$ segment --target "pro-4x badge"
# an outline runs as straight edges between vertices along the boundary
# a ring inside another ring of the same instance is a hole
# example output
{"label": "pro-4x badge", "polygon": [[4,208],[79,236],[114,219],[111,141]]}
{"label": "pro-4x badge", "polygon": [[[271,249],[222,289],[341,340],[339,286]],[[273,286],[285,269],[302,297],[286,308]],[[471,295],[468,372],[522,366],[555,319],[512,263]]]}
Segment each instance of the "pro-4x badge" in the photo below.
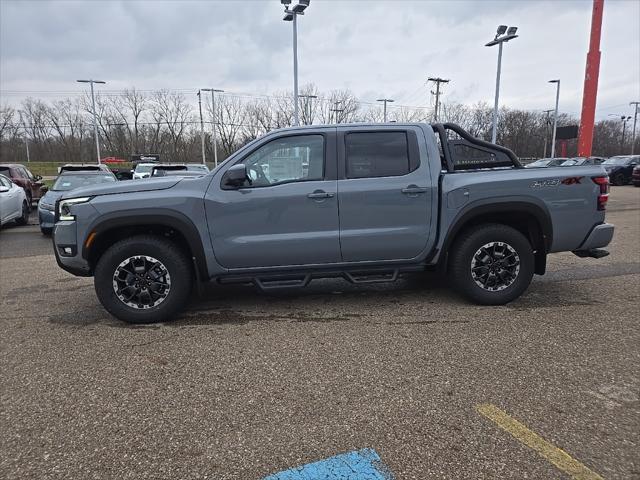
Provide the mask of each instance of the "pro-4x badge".
{"label": "pro-4x badge", "polygon": [[560,184],[560,180],[558,179],[546,179],[544,180],[538,180],[534,181],[531,185],[531,188],[535,188],[550,187],[558,186]]}

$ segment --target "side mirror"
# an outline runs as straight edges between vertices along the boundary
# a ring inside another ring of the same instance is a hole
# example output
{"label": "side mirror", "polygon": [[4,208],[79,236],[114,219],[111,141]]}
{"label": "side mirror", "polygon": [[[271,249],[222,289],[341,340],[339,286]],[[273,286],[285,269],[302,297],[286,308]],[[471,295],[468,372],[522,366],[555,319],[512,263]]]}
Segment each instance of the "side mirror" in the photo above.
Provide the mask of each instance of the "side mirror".
{"label": "side mirror", "polygon": [[229,187],[238,188],[244,185],[248,178],[247,173],[246,164],[236,164],[229,168],[225,173],[223,177],[223,185]]}
{"label": "side mirror", "polygon": [[34,178],[37,182],[38,181],[42,180],[42,176],[38,175],[35,175]]}
{"label": "side mirror", "polygon": [[5,193],[9,191],[10,189],[10,188],[3,185],[0,185],[0,193]]}

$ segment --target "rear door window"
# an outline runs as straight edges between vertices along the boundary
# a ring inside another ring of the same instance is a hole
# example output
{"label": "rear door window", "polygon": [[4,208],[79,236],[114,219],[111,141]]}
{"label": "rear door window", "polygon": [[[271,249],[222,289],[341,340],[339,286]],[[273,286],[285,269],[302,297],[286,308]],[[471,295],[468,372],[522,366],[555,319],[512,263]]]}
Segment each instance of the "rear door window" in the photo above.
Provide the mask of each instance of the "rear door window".
{"label": "rear door window", "polygon": [[345,138],[346,158],[346,178],[352,179],[361,178],[396,176],[406,175],[412,170],[410,162],[407,135],[405,131],[399,132],[358,132],[348,133]]}

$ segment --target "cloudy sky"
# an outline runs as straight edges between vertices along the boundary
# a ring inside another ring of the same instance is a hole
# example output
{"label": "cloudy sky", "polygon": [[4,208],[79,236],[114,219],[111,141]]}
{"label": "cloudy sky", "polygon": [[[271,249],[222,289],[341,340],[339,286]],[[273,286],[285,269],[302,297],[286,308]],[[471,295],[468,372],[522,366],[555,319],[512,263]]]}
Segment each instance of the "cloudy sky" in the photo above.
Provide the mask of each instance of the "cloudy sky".
{"label": "cloudy sky", "polygon": [[[382,96],[395,99],[397,105],[428,106],[431,101],[425,81],[428,75],[452,79],[443,96],[444,102],[493,102],[497,47],[485,48],[499,24],[518,25],[520,37],[508,43],[504,48],[501,105],[537,110],[553,108],[556,88],[546,81],[555,77],[562,79],[560,111],[579,115],[591,14],[591,1],[371,0],[312,0],[306,15],[299,20],[299,55],[300,83],[314,82],[321,91],[349,88],[363,101],[374,101]],[[12,104],[29,95],[49,100],[78,93],[83,88],[73,80],[92,77],[108,81],[107,90],[168,88],[191,94],[200,87],[213,86],[233,93],[270,94],[292,89],[291,24],[283,22],[280,0],[179,1],[127,0],[56,1],[0,0],[0,102]],[[605,0],[597,117],[603,118],[611,114],[632,114],[629,102],[640,100],[640,0]]]}

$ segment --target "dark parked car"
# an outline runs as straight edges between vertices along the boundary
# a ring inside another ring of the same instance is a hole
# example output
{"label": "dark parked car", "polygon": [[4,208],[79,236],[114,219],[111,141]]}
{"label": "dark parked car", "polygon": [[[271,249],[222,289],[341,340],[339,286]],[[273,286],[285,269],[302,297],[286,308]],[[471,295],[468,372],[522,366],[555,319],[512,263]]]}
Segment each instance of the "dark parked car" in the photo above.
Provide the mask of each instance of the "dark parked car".
{"label": "dark parked car", "polygon": [[634,186],[639,187],[640,187],[640,165],[634,167],[632,174],[632,182]]}
{"label": "dark parked car", "polygon": [[113,183],[117,181],[115,176],[110,170],[105,171],[101,169],[91,169],[86,171],[79,170],[63,171],[58,177],[51,188],[41,199],[38,205],[38,213],[41,232],[45,235],[51,234],[53,228],[55,223],[55,205],[57,201],[64,193],[77,188],[89,186],[95,186]]}
{"label": "dark parked car", "polygon": [[555,167],[559,166],[564,162],[568,160],[567,158],[544,158],[535,161],[526,165],[525,164],[525,168],[536,168]]}
{"label": "dark parked car", "polygon": [[12,180],[16,184],[24,189],[29,207],[31,207],[33,201],[39,200],[46,191],[47,187],[42,183],[42,177],[38,175],[34,176],[24,165],[18,164],[0,164],[0,174],[4,175]]}
{"label": "dark parked car", "polygon": [[633,169],[640,164],[640,155],[633,156],[617,156],[607,159],[602,165],[608,173],[610,180],[613,185],[624,185],[631,182]]}
{"label": "dark parked car", "polygon": [[560,165],[561,167],[574,166],[599,165],[603,163],[605,159],[601,157],[575,157],[567,160]]}

